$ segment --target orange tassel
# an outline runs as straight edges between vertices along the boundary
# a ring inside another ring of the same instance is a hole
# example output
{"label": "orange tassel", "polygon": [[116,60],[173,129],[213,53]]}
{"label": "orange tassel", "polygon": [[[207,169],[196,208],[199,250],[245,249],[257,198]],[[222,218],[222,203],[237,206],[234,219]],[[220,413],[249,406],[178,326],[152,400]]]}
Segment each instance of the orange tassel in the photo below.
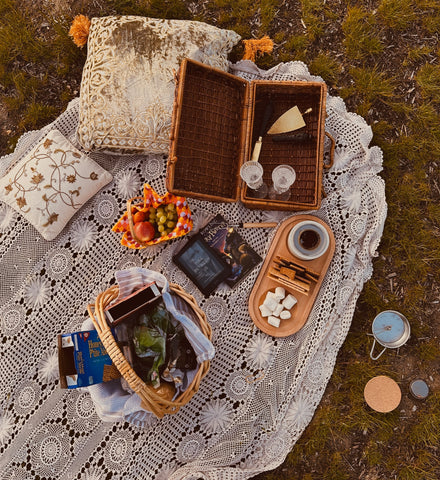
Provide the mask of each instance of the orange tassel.
{"label": "orange tassel", "polygon": [[255,61],[257,54],[262,53],[269,53],[273,51],[274,42],[266,35],[260,39],[256,39],[244,40],[245,50],[243,57],[244,60],[248,60]]}
{"label": "orange tassel", "polygon": [[71,27],[69,31],[69,35],[73,38],[73,42],[79,47],[83,47],[87,42],[91,21],[87,16],[81,15],[77,15],[74,19],[72,23]]}

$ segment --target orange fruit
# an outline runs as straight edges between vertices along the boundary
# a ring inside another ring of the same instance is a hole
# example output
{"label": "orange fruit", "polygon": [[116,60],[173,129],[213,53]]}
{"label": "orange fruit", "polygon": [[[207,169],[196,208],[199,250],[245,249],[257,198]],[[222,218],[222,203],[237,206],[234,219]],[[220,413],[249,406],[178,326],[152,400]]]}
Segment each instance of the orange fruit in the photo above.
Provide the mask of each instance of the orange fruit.
{"label": "orange fruit", "polygon": [[146,212],[141,211],[137,211],[133,216],[133,221],[136,225],[136,223],[145,221],[147,216],[146,213]]}

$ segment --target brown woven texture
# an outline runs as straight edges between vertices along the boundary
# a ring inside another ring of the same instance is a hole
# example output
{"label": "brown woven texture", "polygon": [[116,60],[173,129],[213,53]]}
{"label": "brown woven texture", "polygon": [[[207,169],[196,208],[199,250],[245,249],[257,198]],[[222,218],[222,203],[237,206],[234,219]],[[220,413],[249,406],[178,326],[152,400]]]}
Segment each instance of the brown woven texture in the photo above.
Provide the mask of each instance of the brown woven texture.
{"label": "brown woven texture", "polygon": [[[167,174],[167,187],[170,192],[209,200],[226,201],[236,201],[240,198],[245,205],[251,208],[293,210],[319,209],[322,193],[322,177],[324,150],[326,85],[321,82],[292,82],[256,81],[249,83],[240,78],[193,61],[185,60],[177,79],[170,153]],[[252,192],[239,178],[239,170],[242,163],[249,160],[255,143],[258,138],[265,109],[270,100],[275,108],[267,126],[272,125],[280,116],[296,104],[302,113],[311,107],[312,111],[304,116],[306,126],[299,131],[311,138],[305,142],[275,142],[272,135],[264,135],[259,161],[264,167],[264,180],[268,185],[272,185],[271,172],[279,164],[289,164],[296,170],[297,179],[291,189],[291,198],[287,201],[252,198]],[[332,147],[329,168],[332,164],[334,143],[330,136]]]}
{"label": "brown woven texture", "polygon": [[[210,361],[204,361],[200,366],[194,379],[187,389],[174,400],[168,400],[157,394],[155,389],[150,385],[145,383],[135,372],[128,362],[118,346],[105,317],[104,309],[111,301],[117,298],[119,291],[118,286],[113,286],[96,297],[95,304],[88,305],[87,309],[100,338],[114,364],[133,390],[138,394],[142,401],[141,406],[151,412],[160,419],[167,414],[174,414],[178,412],[180,408],[188,402],[198,390],[202,379],[207,374],[210,365]],[[176,284],[170,284],[170,289],[172,293],[181,297],[193,310],[197,318],[200,329],[207,338],[211,339],[211,328],[207,321],[206,316],[193,297]]]}
{"label": "brown woven texture", "polygon": [[176,98],[180,113],[177,123],[179,140],[174,156],[179,160],[175,164],[173,189],[199,193],[208,197],[224,197],[228,199],[236,198],[238,185],[237,168],[240,161],[242,138],[240,129],[244,109],[246,82],[229,74],[220,75],[216,69],[188,62],[185,77],[179,78],[179,82],[184,82],[184,94]]}
{"label": "brown woven texture", "polygon": [[[251,150],[259,136],[261,121],[267,104],[271,102],[274,108],[268,123],[270,127],[284,112],[297,105],[300,112],[305,112],[311,107],[311,112],[304,115],[306,126],[292,134],[298,134],[310,136],[310,140],[298,142],[292,141],[276,142],[273,135],[264,135],[259,160],[264,169],[263,179],[268,186],[272,184],[271,174],[275,167],[282,164],[291,165],[296,171],[296,180],[290,190],[290,198],[286,201],[269,200],[271,206],[286,204],[290,206],[309,208],[318,208],[320,203],[322,182],[323,154],[323,143],[325,115],[325,85],[317,82],[285,82],[282,89],[277,88],[277,82],[253,82],[253,91],[254,107],[251,118],[253,126],[250,141]],[[243,184],[243,197],[246,204],[253,203],[259,206],[260,200],[252,199],[252,191]]]}

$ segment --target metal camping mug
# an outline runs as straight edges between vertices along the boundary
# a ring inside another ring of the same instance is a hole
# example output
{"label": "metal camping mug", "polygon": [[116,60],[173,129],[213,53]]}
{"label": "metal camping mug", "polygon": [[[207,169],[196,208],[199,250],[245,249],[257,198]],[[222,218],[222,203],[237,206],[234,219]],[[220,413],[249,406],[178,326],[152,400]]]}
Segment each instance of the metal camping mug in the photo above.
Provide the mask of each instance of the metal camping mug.
{"label": "metal camping mug", "polygon": [[[378,314],[373,321],[372,327],[372,331],[374,338],[373,345],[370,354],[371,359],[376,360],[382,355],[387,348],[398,348],[406,343],[410,335],[410,325],[406,317],[397,311],[387,310]],[[376,356],[373,356],[376,341],[385,348]]]}

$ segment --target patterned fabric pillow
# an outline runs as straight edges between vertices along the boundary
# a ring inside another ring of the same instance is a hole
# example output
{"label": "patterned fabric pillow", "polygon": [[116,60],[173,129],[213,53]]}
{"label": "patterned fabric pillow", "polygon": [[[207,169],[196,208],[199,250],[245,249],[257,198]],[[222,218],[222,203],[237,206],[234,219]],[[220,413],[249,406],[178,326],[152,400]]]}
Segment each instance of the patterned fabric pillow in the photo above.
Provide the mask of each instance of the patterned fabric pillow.
{"label": "patterned fabric pillow", "polygon": [[169,140],[174,94],[174,72],[178,70],[182,60],[187,57],[224,70],[228,68],[227,55],[241,37],[233,31],[224,30],[201,22],[181,20],[165,20],[132,16],[92,18],[88,40],[88,55],[83,71],[80,93],[80,115],[77,133],[79,141],[86,151],[103,150],[112,153],[133,153],[141,151],[152,153],[168,153]]}
{"label": "patterned fabric pillow", "polygon": [[13,166],[0,180],[0,199],[8,204],[27,219],[40,233],[47,240],[53,240],[61,231],[77,210],[105,185],[112,181],[112,175],[101,167],[94,161],[79,151],[57,130],[52,130],[28,153]]}

